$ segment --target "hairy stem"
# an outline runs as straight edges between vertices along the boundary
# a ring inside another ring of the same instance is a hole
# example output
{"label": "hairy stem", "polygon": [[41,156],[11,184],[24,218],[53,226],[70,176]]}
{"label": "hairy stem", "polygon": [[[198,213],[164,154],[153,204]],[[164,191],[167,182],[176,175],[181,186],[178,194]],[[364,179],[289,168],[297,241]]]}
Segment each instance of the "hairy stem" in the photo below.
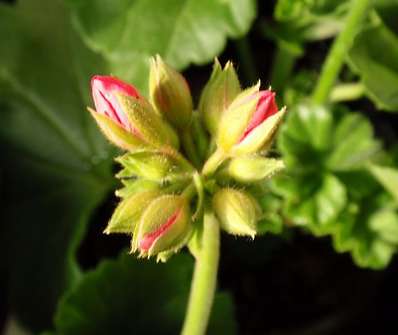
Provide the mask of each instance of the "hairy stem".
{"label": "hairy stem", "polygon": [[312,96],[313,101],[318,104],[323,104],[328,101],[330,93],[342,67],[344,62],[344,58],[348,49],[349,49],[360,25],[367,12],[370,0],[352,0],[351,8],[347,16],[344,28],[337,37],[334,42],[324,64],[318,81]]}
{"label": "hairy stem", "polygon": [[214,214],[210,211],[206,211],[204,215],[203,230],[201,241],[201,248],[199,252],[196,256],[196,260],[193,278],[189,300],[185,319],[181,335],[205,335],[211,312],[215,293],[219,258],[220,238],[220,233],[219,224]]}

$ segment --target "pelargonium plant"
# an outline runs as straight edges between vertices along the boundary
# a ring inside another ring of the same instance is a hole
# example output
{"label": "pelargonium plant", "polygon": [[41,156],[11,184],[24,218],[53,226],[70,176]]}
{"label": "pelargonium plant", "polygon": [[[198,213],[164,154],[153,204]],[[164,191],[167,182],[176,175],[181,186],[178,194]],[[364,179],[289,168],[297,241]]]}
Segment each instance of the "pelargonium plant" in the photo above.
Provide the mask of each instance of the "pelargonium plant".
{"label": "pelargonium plant", "polygon": [[136,88],[114,77],[97,75],[92,78],[91,85],[95,109],[88,109],[108,140],[126,152],[115,159],[122,167],[116,175],[124,186],[115,193],[121,199],[104,233],[123,233],[131,235],[131,253],[143,257],[155,257],[159,261],[165,261],[186,245],[196,259],[196,263],[187,312],[182,334],[187,335],[205,334],[216,285],[219,250],[220,229],[232,235],[254,238],[257,232],[257,223],[264,215],[250,186],[270,177],[283,168],[283,161],[265,157],[285,113],[285,108],[279,110],[275,100],[275,93],[269,89],[260,91],[260,82],[246,89],[242,89],[232,63],[228,62],[224,67],[216,60],[209,80],[202,92],[197,110],[194,109],[190,89],[184,77],[157,56],[151,62],[149,86],[149,99],[140,94]]}

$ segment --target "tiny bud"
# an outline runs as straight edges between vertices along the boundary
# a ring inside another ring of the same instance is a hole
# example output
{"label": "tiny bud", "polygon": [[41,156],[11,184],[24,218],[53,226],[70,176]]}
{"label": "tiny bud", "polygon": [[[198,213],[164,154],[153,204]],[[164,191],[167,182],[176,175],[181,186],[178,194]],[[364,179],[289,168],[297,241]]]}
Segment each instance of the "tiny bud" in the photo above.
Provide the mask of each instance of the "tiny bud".
{"label": "tiny bud", "polygon": [[149,88],[151,100],[158,111],[174,126],[178,129],[186,128],[191,123],[192,109],[193,111],[192,99],[189,87],[185,79],[181,74],[165,63],[158,54],[156,57],[152,59],[150,73]]}
{"label": "tiny bud", "polygon": [[199,111],[201,114],[207,128],[212,135],[216,135],[221,116],[235,97],[239,94],[241,90],[238,78],[232,63],[228,61],[223,69],[216,58],[213,68],[213,72],[202,93],[199,104]]}
{"label": "tiny bud", "polygon": [[115,195],[118,197],[123,198],[127,198],[133,195],[134,194],[144,191],[155,190],[159,189],[160,185],[156,182],[144,179],[134,179],[129,178],[125,179],[120,180],[122,181],[123,187],[122,188],[115,191]]}
{"label": "tiny bud", "polygon": [[213,197],[213,207],[223,229],[230,234],[242,236],[251,236],[253,239],[257,231],[256,224],[261,211],[257,202],[246,192],[228,188],[223,188],[216,192],[216,193]]}
{"label": "tiny bud", "polygon": [[276,173],[283,169],[285,167],[283,161],[279,159],[267,158],[259,156],[251,155],[253,156],[242,156],[234,158],[229,162],[226,168],[226,173],[231,177],[238,181],[248,183],[258,181],[263,179],[272,177]]}
{"label": "tiny bud", "polygon": [[194,169],[175,150],[166,150],[147,151],[128,153],[117,158],[116,161],[120,163],[124,168],[115,176],[119,178],[125,178],[140,177],[148,180],[157,181],[162,181],[169,177],[177,176],[184,177],[182,176],[190,177]]}
{"label": "tiny bud", "polygon": [[190,210],[188,201],[185,197],[177,195],[163,195],[152,201],[143,214],[140,221],[139,226],[132,242],[132,251],[139,250],[141,256],[151,256],[170,251],[175,252],[179,250],[187,241],[188,237],[192,231]]}

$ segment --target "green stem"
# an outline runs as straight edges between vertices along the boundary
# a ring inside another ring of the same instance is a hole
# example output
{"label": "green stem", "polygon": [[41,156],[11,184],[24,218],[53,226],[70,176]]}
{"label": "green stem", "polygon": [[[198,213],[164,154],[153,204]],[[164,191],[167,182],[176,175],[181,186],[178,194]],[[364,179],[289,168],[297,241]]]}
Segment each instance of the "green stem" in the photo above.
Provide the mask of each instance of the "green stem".
{"label": "green stem", "polygon": [[317,104],[323,104],[327,102],[331,91],[341,69],[343,65],[345,56],[347,51],[350,47],[360,25],[367,11],[370,1],[371,0],[352,0],[351,8],[348,14],[344,28],[335,40],[324,64],[316,87],[313,93],[312,100]]}
{"label": "green stem", "polygon": [[220,236],[219,224],[214,214],[207,210],[204,215],[203,229],[201,241],[201,248],[196,257],[196,261],[190,295],[185,319],[181,335],[205,335],[211,312],[216,288],[218,264],[219,260]]}
{"label": "green stem", "polygon": [[346,101],[350,101],[355,100],[362,97],[363,96],[365,92],[365,88],[362,83],[343,83],[345,84],[340,84],[335,86],[331,91],[330,96],[330,101],[335,102]]}
{"label": "green stem", "polygon": [[196,149],[191,136],[190,129],[189,127],[188,130],[182,131],[181,137],[184,150],[187,156],[196,168],[200,168],[200,160],[197,154]]}
{"label": "green stem", "polygon": [[219,149],[217,149],[209,158],[205,163],[202,170],[202,174],[203,176],[207,176],[213,174],[225,159],[226,157],[225,153]]}

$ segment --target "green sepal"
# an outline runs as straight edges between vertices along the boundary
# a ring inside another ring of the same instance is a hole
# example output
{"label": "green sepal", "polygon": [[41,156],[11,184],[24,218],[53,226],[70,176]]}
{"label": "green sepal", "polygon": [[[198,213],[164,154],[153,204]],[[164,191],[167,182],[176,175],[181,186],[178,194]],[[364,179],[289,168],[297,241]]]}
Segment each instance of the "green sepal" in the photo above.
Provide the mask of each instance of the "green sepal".
{"label": "green sepal", "polygon": [[99,113],[89,107],[87,108],[97,123],[103,133],[108,140],[115,145],[120,148],[126,150],[133,151],[139,149],[145,148],[149,145],[146,142],[136,136],[135,134],[128,131],[110,118],[105,115]]}
{"label": "green sepal", "polygon": [[122,156],[117,157],[116,161],[124,167],[116,176],[118,178],[127,178],[138,177],[153,181],[161,182],[174,177],[174,178],[181,177],[179,179],[188,178],[192,175],[193,169],[187,161],[176,152],[172,150],[155,150],[151,151],[144,151],[132,153],[128,153]]}
{"label": "green sepal", "polygon": [[123,179],[121,183],[125,186],[115,191],[116,196],[121,198],[125,198],[129,197],[138,192],[153,190],[159,189],[160,185],[156,182],[150,181],[151,180],[139,179]]}
{"label": "green sepal", "polygon": [[246,183],[250,183],[265,179],[266,178],[270,178],[277,173],[284,169],[285,165],[281,159],[268,158],[255,155],[249,156],[242,156],[231,159],[225,168],[221,173],[225,173],[230,177],[240,182]]}
{"label": "green sepal", "polygon": [[179,144],[178,136],[169,124],[158,115],[153,109],[149,103],[144,97],[137,98],[120,94],[117,94],[118,102],[126,113],[129,121],[139,133],[136,135],[150,146],[157,148],[165,146],[170,146],[178,148]]}

